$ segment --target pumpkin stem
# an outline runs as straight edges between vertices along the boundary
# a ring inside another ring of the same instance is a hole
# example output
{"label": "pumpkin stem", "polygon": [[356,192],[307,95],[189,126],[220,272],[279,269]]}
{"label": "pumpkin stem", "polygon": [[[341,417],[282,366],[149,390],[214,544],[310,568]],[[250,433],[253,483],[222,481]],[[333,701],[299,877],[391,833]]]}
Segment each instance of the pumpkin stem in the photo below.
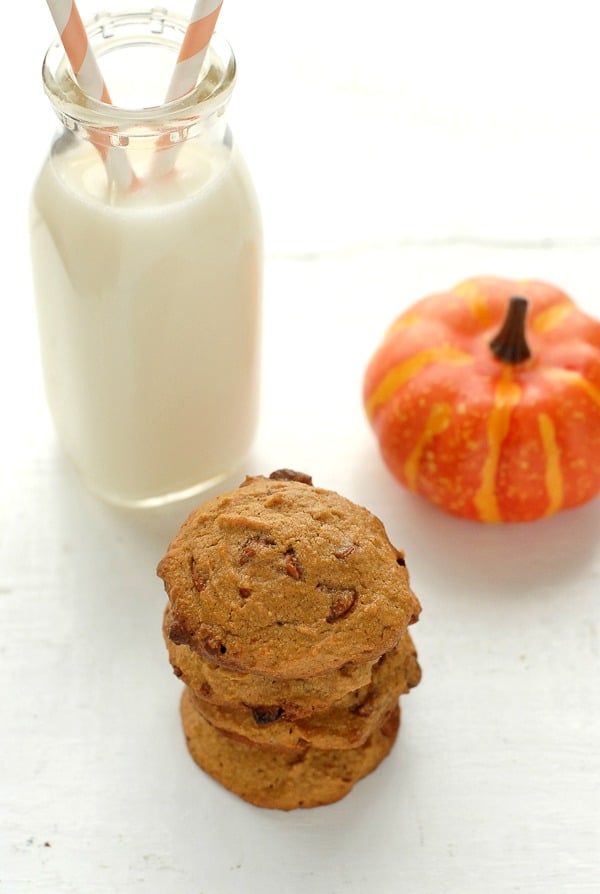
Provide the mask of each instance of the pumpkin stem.
{"label": "pumpkin stem", "polygon": [[489,345],[495,357],[504,363],[517,364],[523,362],[531,357],[531,352],[527,343],[525,332],[525,323],[528,307],[528,300],[520,296],[513,296],[509,302],[506,315],[501,328],[495,337],[490,341]]}

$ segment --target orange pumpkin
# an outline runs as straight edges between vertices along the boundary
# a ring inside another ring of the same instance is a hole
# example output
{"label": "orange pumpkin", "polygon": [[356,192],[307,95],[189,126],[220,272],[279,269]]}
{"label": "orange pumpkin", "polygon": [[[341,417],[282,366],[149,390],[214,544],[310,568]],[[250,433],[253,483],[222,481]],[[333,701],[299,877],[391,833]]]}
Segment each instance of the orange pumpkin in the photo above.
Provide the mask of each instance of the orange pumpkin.
{"label": "orange pumpkin", "polygon": [[377,436],[385,463],[398,481],[456,516],[488,522],[515,522],[532,520],[584,503],[600,491],[600,323],[580,311],[565,293],[547,283],[482,277],[466,280],[448,292],[432,295],[413,305],[397,319],[369,363],[364,380],[364,405]]}

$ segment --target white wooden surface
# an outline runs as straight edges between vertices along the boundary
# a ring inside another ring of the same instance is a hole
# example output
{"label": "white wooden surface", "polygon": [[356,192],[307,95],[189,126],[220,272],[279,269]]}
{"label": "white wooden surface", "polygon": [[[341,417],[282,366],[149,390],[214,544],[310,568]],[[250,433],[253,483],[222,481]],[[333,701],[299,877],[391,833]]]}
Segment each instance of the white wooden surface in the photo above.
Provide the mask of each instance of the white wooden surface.
{"label": "white wooden surface", "polygon": [[241,72],[231,118],[255,175],[264,211],[267,242],[263,401],[260,431],[242,474],[292,465],[377,512],[406,556],[424,611],[414,634],[425,674],[421,686],[405,699],[401,734],[391,757],[344,801],[326,808],[288,814],[258,810],[238,800],[203,775],[187,756],[177,714],[179,683],[170,673],[159,630],[164,596],[153,569],[191,504],[143,513],[116,511],[87,495],[58,451],[46,412],[39,370],[27,251],[26,207],[31,181],[54,126],[38,81],[40,57],[53,32],[44,2],[16,6],[10,40],[0,61],[6,120],[1,152],[3,257],[0,614],[0,892],[70,894],[141,891],[156,894],[407,892],[417,894],[500,892],[597,892],[600,888],[600,502],[527,526],[480,526],[451,519],[400,490],[383,468],[360,405],[361,374],[387,323],[402,307],[429,291],[479,272],[546,278],[564,287],[590,312],[600,317],[600,188],[596,100],[600,66],[593,45],[592,4],[505,3],[499,6],[426,0],[396,13],[382,0],[364,7],[333,0],[318,6],[226,1],[220,26],[237,49]]}

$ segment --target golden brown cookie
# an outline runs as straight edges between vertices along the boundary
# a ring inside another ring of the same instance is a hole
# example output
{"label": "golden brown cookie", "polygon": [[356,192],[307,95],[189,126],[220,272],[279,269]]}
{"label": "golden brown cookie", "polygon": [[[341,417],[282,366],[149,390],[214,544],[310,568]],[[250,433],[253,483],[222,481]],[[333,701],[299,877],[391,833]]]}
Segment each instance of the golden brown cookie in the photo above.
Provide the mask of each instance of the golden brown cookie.
{"label": "golden brown cookie", "polygon": [[399,697],[418,681],[420,674],[414,647],[406,633],[399,646],[382,657],[375,665],[370,683],[336,701],[324,711],[293,721],[288,718],[282,706],[266,704],[228,708],[214,706],[191,691],[191,697],[198,711],[216,728],[241,740],[289,751],[303,751],[307,745],[321,749],[349,749],[361,746],[379,726],[397,703]]}
{"label": "golden brown cookie", "polygon": [[340,750],[324,750],[309,748],[302,752],[292,754],[232,740],[213,727],[196,711],[187,688],[182,695],[181,709],[183,726],[189,751],[195,762],[219,783],[245,800],[257,806],[284,810],[325,805],[341,799],[352,789],[356,782],[374,770],[390,751],[396,738],[400,720],[399,706],[395,707],[366,743],[359,748]]}
{"label": "golden brown cookie", "polygon": [[275,679],[294,679],[335,671],[349,662],[366,663],[395,647],[408,625],[416,620],[421,607],[410,588],[404,557],[390,544],[383,525],[374,515],[334,492],[314,487],[305,481],[258,477],[247,479],[243,486],[206,502],[188,517],[158,567],[158,575],[163,579],[173,614],[169,638],[230,670],[260,674]]}
{"label": "golden brown cookie", "polygon": [[355,664],[349,663],[336,670],[316,676],[288,680],[274,679],[260,675],[233,671],[222,667],[198,654],[185,644],[174,644],[168,635],[172,620],[170,605],[165,610],[163,630],[171,664],[175,674],[199,696],[214,705],[225,707],[239,707],[243,705],[269,705],[281,707],[288,719],[292,720],[325,710],[335,701],[369,683],[376,660]]}

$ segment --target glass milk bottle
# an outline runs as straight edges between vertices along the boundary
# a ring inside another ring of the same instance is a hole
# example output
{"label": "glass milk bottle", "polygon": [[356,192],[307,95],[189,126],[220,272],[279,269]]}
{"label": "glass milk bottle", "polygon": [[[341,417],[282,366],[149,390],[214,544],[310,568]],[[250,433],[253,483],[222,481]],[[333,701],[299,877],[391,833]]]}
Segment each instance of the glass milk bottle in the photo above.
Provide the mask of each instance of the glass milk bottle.
{"label": "glass milk bottle", "polygon": [[[108,501],[125,505],[153,505],[184,497],[215,484],[239,466],[254,436],[258,407],[262,247],[259,208],[249,176],[227,123],[225,112],[235,82],[235,60],[228,43],[213,35],[197,87],[183,98],[163,105],[151,105],[166,92],[187,22],[160,9],[148,12],[98,16],[87,33],[111,93],[112,107],[83,94],[76,85],[60,44],[52,45],[43,64],[43,85],[62,126],[34,187],[31,210],[31,250],[42,362],[48,403],[60,441],[89,488]],[[134,182],[124,186],[114,174],[123,167],[132,169]],[[123,163],[110,168],[106,156]]]}

